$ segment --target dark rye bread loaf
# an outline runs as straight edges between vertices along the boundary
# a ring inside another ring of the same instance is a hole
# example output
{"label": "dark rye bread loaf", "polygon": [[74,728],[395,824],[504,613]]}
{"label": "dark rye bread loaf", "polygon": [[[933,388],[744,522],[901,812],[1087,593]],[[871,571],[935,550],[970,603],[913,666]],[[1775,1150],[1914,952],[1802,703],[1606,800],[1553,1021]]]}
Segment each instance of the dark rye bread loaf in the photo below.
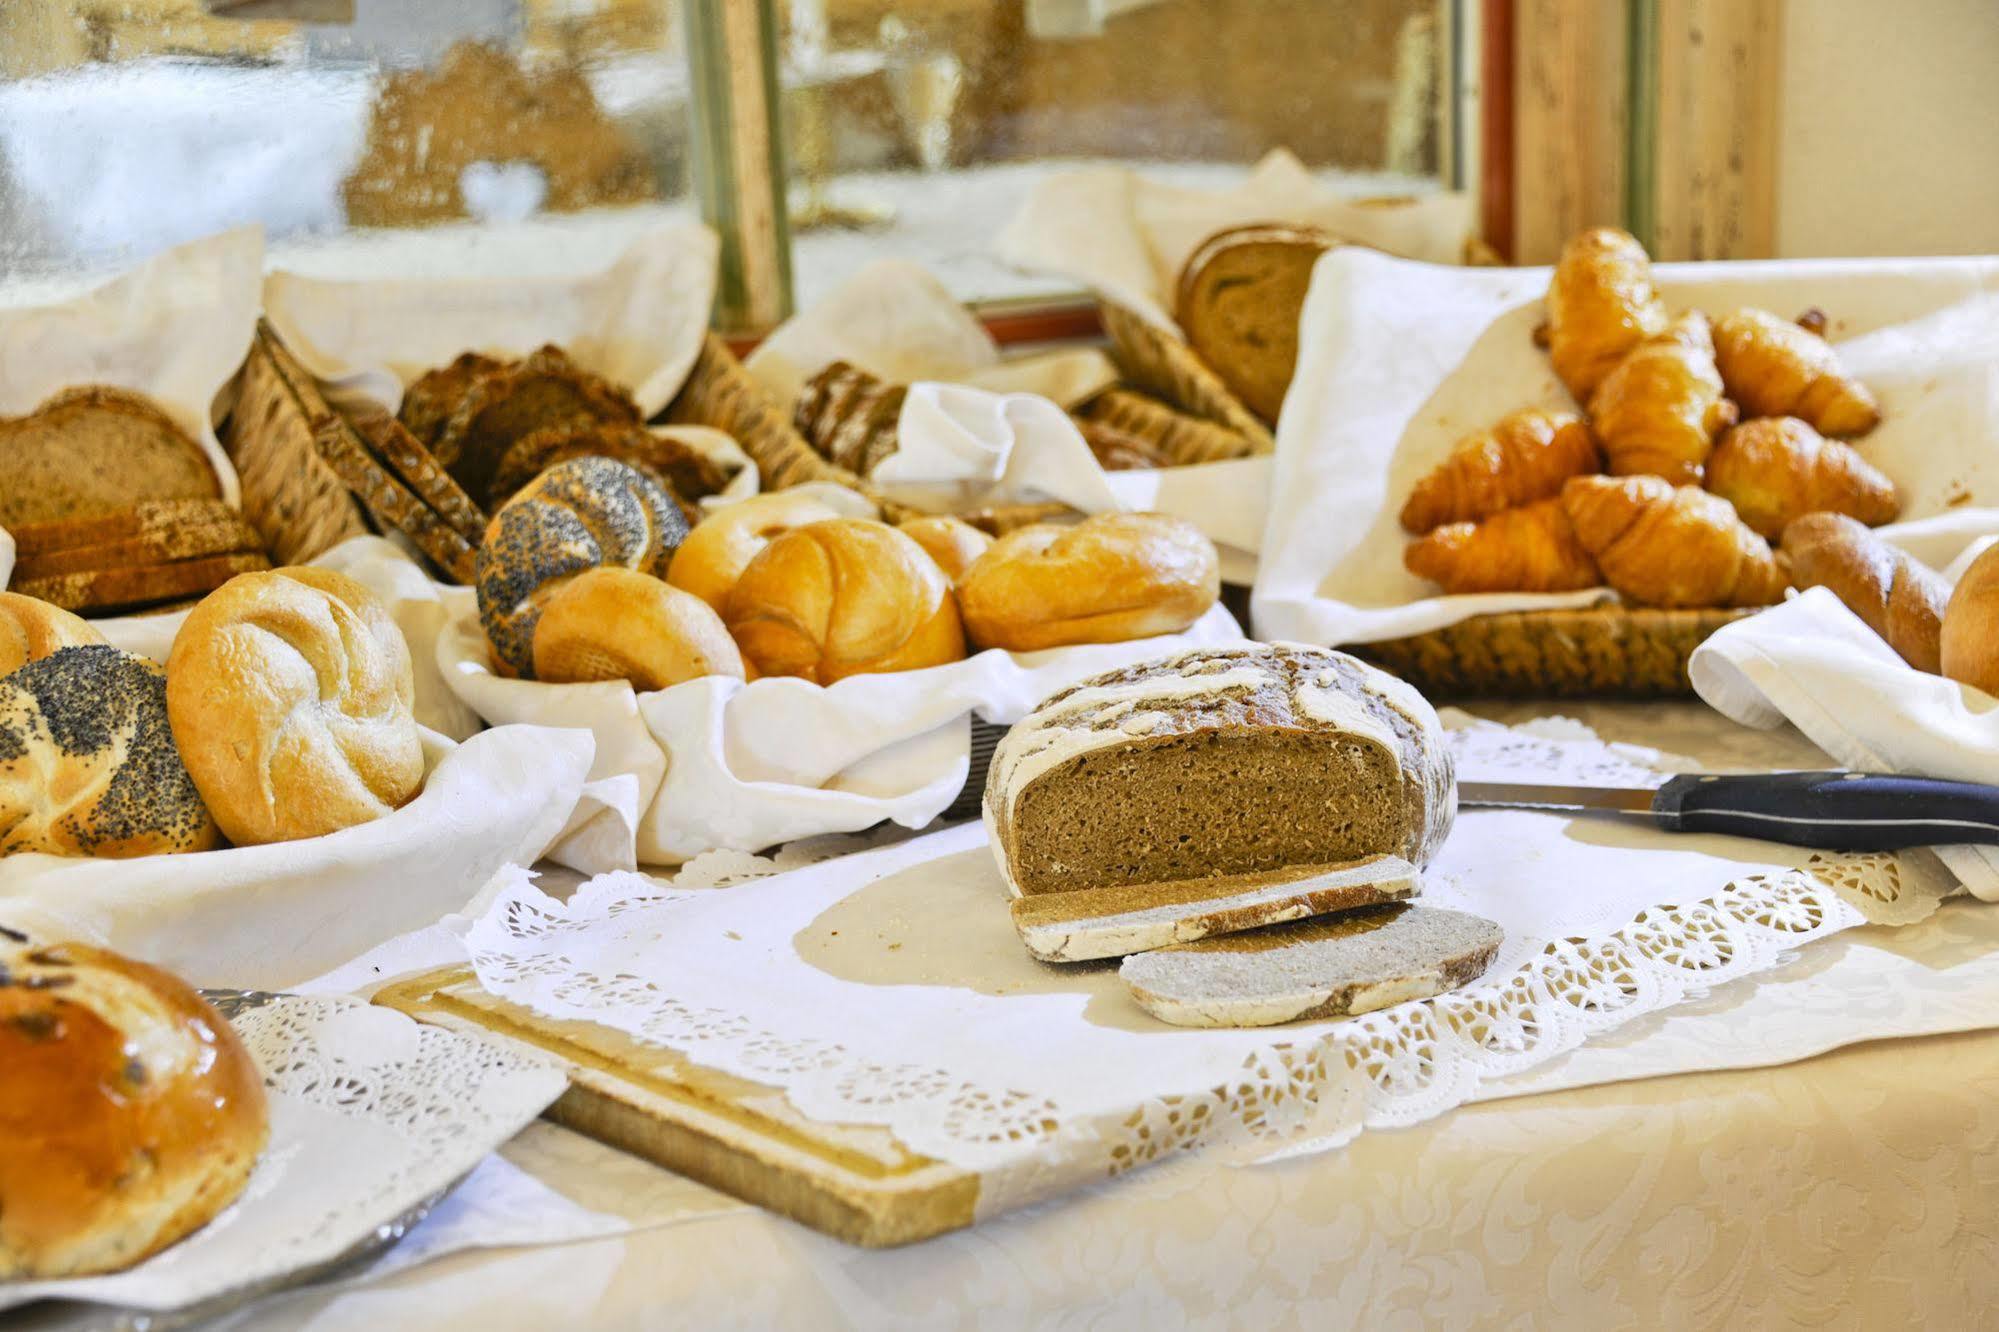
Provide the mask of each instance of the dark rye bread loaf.
{"label": "dark rye bread loaf", "polygon": [[57,393],[28,416],[0,421],[0,526],[91,516],[124,509],[142,501],[189,498],[219,499],[222,484],[202,446],[145,396],[111,387],[86,386]]}
{"label": "dark rye bread loaf", "polygon": [[1294,374],[1298,352],[1298,326],[1313,269],[1321,255],[1340,242],[1316,228],[1274,224],[1256,224],[1223,230],[1205,241],[1186,261],[1179,284],[1176,315],[1191,347],[1258,418],[1274,425]]}
{"label": "dark rye bread loaf", "polygon": [[1140,1006],[1158,1019],[1178,1026],[1223,1027],[1261,1026],[1306,1019],[1357,1015],[1460,988],[1484,974],[1504,938],[1497,924],[1467,913],[1396,904],[1223,936],[1126,957],[1119,976]]}
{"label": "dark rye bread loaf", "polygon": [[1452,764],[1434,711],[1411,687],[1340,652],[1304,645],[1247,644],[1204,648],[1094,677],[1048,699],[1010,730],[995,754],[986,789],[985,817],[1003,876],[1015,896],[1231,876],[1276,876],[1304,865],[1330,865],[1376,855],[1398,856],[1419,868],[1428,862],[1450,829],[1456,800]]}

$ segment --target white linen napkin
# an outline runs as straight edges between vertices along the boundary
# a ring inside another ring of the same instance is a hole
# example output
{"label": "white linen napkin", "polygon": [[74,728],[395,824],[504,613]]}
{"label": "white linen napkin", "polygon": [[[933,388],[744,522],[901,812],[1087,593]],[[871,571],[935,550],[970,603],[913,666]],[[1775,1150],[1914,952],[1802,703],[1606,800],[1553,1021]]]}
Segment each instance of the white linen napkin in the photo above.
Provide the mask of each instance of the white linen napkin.
{"label": "white linen napkin", "polygon": [[713,233],[696,224],[667,224],[641,235],[605,269],[585,274],[512,274],[438,278],[389,272],[356,281],[310,278],[281,271],[270,274],[263,284],[264,311],[290,351],[339,399],[372,401],[393,411],[410,381],[470,350],[518,358],[549,342],[562,347],[580,366],[626,388],[648,418],[666,407],[685,381],[704,344],[717,276],[718,243]]}
{"label": "white linen napkin", "polygon": [[51,305],[0,310],[0,416],[24,415],[61,390],[88,385],[106,385],[143,393],[200,443],[221,482],[222,497],[233,505],[240,499],[237,476],[214,431],[218,400],[232,382],[251,344],[257,321],[263,250],[262,229],[246,226],[166,250],[84,295]]}
{"label": "white linen napkin", "polygon": [[1474,223],[1474,200],[1465,193],[1440,192],[1390,201],[1360,202],[1330,189],[1286,149],[1271,150],[1238,186],[1220,191],[1173,186],[1124,167],[1100,167],[1054,173],[1039,181],[996,241],[1000,258],[1023,269],[1067,275],[1179,337],[1172,313],[1180,270],[1195,249],[1216,232],[1235,226],[1271,222],[1319,226],[1341,238],[1396,254],[1438,263],[1458,263]]}
{"label": "white linen napkin", "polygon": [[[1711,706],[1742,724],[1768,730],[1789,721],[1836,760],[1852,770],[1999,784],[1999,702],[1977,689],[1911,668],[1826,588],[1813,588],[1780,605],[1725,627],[1697,648],[1688,667],[1695,689]],[[1939,856],[1970,892],[1984,900],[1999,901],[1999,848],[1968,845],[1936,848]]]}
{"label": "white linen napkin", "polygon": [[958,384],[920,382],[910,386],[898,419],[898,451],[876,467],[870,478],[883,495],[928,512],[961,512],[993,503],[1058,501],[1089,514],[1130,508],[1098,463],[1070,416],[1049,399],[1026,393],[1003,394]]}
{"label": "white linen napkin", "polygon": [[[1300,369],[1279,424],[1277,458],[1252,614],[1263,636],[1331,644],[1385,640],[1433,630],[1481,613],[1584,605],[1607,593],[1445,595],[1404,569],[1399,509],[1414,483],[1464,435],[1522,407],[1575,408],[1530,335],[1539,320],[1549,269],[1450,269],[1348,248],[1328,253],[1316,267],[1301,326]],[[1957,529],[1986,522],[1967,513],[1999,499],[1999,258],[1667,264],[1655,269],[1667,306],[1721,314],[1747,304],[1790,315],[1814,305],[1827,310],[1846,368],[1874,389],[1884,421],[1855,446],[1898,484],[1912,539],[1946,546]]]}

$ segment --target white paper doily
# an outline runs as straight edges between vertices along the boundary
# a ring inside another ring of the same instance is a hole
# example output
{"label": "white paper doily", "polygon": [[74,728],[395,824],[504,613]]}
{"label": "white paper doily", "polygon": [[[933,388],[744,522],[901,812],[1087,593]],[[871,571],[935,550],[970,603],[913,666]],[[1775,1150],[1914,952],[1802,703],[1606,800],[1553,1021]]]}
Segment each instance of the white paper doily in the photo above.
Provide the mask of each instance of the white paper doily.
{"label": "white paper doily", "polygon": [[446,1189],[538,1115],[567,1085],[556,1065],[349,999],[284,996],[238,1014],[232,1023],[264,1072],[271,1113],[271,1138],[240,1199],[197,1233],[126,1272],[97,1277],[0,1285],[0,1310],[43,1298],[71,1299],[148,1310],[176,1309],[323,1264],[347,1252],[380,1226]]}
{"label": "white paper doily", "polygon": [[[1205,1142],[1255,1155],[1334,1145],[1369,1127],[1414,1124],[1475,1097],[1484,1082],[1526,1070],[1628,1021],[1775,965],[1805,943],[1856,924],[1922,919],[1954,885],[1920,858],[1833,856],[1730,838],[1684,836],[1514,811],[1468,811],[1426,879],[1426,899],[1498,919],[1509,939],[1484,982],[1454,994],[1353,1019],[1260,1031],[1189,1032],[1164,1028],[1138,1015],[1108,970],[1038,968],[1017,947],[980,828],[959,828],[719,893],[693,886],[740,882],[757,871],[753,857],[705,857],[689,864],[670,889],[636,874],[604,874],[557,903],[520,871],[466,938],[485,988],[554,1017],[596,1021],[785,1092],[802,1113],[824,1122],[884,1124],[913,1149],[981,1174],[985,1215]],[[1547,781],[1658,782],[1662,755],[1603,744],[1563,724],[1517,730],[1473,722],[1452,732],[1463,776]]]}

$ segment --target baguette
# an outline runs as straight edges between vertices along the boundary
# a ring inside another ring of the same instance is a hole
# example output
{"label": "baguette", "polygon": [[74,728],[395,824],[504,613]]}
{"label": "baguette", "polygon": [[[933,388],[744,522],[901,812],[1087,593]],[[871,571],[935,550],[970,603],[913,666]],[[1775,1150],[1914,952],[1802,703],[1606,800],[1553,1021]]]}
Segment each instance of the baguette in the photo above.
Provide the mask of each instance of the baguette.
{"label": "baguette", "polygon": [[1912,557],[1881,540],[1857,520],[1841,514],[1822,512],[1799,517],[1785,527],[1781,547],[1789,555],[1793,580],[1798,587],[1825,586],[1912,666],[1932,674],[1941,671],[1941,623],[1951,591],[1941,576]]}

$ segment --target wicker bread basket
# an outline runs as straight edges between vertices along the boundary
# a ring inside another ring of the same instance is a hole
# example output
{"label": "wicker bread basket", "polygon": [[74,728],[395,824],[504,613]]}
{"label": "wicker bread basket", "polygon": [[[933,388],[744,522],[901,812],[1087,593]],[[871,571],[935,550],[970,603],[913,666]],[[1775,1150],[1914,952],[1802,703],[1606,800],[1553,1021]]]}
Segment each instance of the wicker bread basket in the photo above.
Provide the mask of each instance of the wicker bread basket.
{"label": "wicker bread basket", "polygon": [[[1103,301],[1100,316],[1118,369],[1128,382],[1188,412],[1231,428],[1245,443],[1238,456],[1254,456],[1274,453],[1275,443],[1269,429],[1235,397],[1216,374],[1185,343],[1170,336],[1146,320],[1114,302]],[[1216,456],[1198,461],[1217,461]]]}
{"label": "wicker bread basket", "polygon": [[243,370],[239,396],[222,433],[222,443],[240,477],[243,515],[259,534],[275,563],[302,564],[352,536],[369,533],[360,505],[314,445],[314,426],[332,412],[311,375],[296,361],[267,321],[260,320]]}
{"label": "wicker bread basket", "polygon": [[1754,610],[1661,610],[1608,605],[1569,610],[1513,612],[1480,616],[1416,636],[1354,646],[1353,651],[1395,672],[1427,694],[1441,697],[1470,696],[1666,698],[1691,694],[1686,665],[1695,648],[1713,632]]}

